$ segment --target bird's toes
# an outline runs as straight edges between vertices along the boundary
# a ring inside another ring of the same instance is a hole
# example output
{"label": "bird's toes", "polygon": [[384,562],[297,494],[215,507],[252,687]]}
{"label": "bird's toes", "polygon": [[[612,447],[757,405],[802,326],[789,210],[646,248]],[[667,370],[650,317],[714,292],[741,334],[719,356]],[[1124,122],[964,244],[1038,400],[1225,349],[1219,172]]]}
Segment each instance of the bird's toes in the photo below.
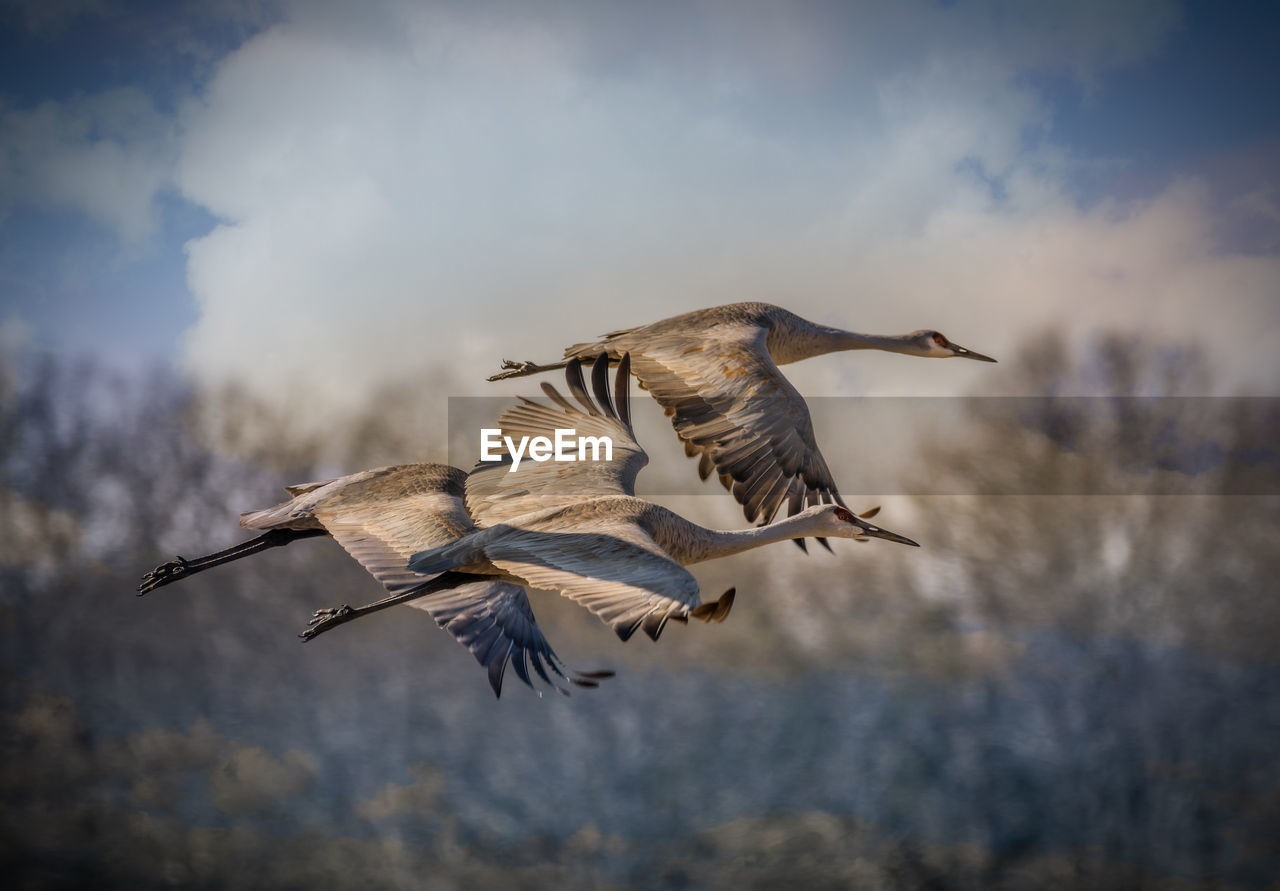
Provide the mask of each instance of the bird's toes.
{"label": "bird's toes", "polygon": [[350,612],[351,608],[345,604],[337,608],[324,608],[316,610],[308,621],[308,626],[315,626],[339,616]]}
{"label": "bird's toes", "polygon": [[518,376],[525,370],[528,363],[524,363],[503,359],[501,365],[502,371],[486,379],[492,382],[499,381]]}
{"label": "bird's toes", "polygon": [[170,581],[175,580],[183,574],[189,564],[183,557],[179,556],[175,560],[164,563],[144,574],[137,589],[138,594],[144,594]]}
{"label": "bird's toes", "polygon": [[157,567],[147,575],[158,578],[164,578],[182,571],[188,565],[188,561],[182,556],[177,556],[173,561],[169,561]]}
{"label": "bird's toes", "polygon": [[298,635],[305,640],[309,640],[320,633],[345,622],[354,609],[345,604],[337,608],[318,609],[308,621],[309,628]]}

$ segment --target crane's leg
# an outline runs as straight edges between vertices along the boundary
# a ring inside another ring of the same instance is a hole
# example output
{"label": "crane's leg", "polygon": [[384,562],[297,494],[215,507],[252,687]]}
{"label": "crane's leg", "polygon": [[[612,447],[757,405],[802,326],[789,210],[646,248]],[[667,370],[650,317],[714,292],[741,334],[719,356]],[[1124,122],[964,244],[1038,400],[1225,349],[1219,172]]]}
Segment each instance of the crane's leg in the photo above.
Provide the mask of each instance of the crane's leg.
{"label": "crane's leg", "polygon": [[504,359],[502,363],[503,371],[486,379],[490,381],[496,381],[535,374],[565,368],[568,360],[542,366],[532,362],[517,362]]}
{"label": "crane's leg", "polygon": [[191,560],[178,556],[176,560],[167,562],[146,573],[137,589],[139,596],[198,572],[275,547],[287,545],[295,540],[328,534],[324,529],[295,530],[287,529],[271,530],[256,538],[215,553]]}
{"label": "crane's leg", "polygon": [[336,608],[328,608],[317,610],[308,622],[309,628],[300,633],[299,637],[305,642],[313,639],[318,635],[348,622],[395,605],[413,600],[469,582],[478,581],[481,577],[464,573],[446,572],[406,590],[360,607],[352,607],[346,604]]}

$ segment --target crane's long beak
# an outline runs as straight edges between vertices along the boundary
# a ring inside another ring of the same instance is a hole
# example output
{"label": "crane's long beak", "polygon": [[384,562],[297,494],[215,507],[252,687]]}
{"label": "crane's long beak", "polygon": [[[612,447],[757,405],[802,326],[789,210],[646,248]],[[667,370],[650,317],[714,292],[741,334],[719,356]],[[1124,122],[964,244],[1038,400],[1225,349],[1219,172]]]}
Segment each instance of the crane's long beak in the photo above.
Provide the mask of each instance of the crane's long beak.
{"label": "crane's long beak", "polygon": [[918,543],[908,538],[878,527],[863,520],[858,520],[857,524],[866,536],[878,538],[914,547],[920,547]]}
{"label": "crane's long beak", "polygon": [[953,343],[950,344],[955,356],[967,358],[985,362],[996,363],[997,359],[973,351]]}

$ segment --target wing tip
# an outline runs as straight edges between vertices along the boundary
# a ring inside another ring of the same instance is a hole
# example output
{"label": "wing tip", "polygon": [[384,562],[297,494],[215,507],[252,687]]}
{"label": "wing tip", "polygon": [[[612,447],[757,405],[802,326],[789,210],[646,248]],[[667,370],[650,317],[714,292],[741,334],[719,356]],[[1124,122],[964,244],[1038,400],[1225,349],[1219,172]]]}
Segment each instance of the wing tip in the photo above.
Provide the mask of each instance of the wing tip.
{"label": "wing tip", "polygon": [[614,387],[614,397],[620,421],[630,429],[632,425],[630,409],[630,392],[629,394],[631,361],[630,352],[625,352],[619,361]]}
{"label": "wing tip", "polygon": [[728,588],[716,601],[710,601],[690,610],[689,615],[707,623],[722,623],[729,614],[736,596],[736,586]]}

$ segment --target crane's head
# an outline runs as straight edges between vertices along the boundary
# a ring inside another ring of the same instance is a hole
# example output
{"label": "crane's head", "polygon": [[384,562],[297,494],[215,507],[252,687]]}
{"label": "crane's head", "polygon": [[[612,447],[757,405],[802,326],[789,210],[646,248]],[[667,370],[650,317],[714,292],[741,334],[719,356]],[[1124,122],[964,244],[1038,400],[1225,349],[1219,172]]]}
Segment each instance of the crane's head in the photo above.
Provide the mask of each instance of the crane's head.
{"label": "crane's head", "polygon": [[842,505],[827,504],[810,507],[797,516],[809,515],[813,530],[809,534],[820,537],[838,537],[864,541],[870,538],[879,538],[898,543],[915,547],[919,546],[917,542],[874,525]]}
{"label": "crane's head", "polygon": [[909,336],[912,343],[917,349],[913,351],[917,355],[928,357],[946,358],[951,357],[961,357],[993,363],[998,360],[968,349],[952,342],[937,330],[918,330]]}

